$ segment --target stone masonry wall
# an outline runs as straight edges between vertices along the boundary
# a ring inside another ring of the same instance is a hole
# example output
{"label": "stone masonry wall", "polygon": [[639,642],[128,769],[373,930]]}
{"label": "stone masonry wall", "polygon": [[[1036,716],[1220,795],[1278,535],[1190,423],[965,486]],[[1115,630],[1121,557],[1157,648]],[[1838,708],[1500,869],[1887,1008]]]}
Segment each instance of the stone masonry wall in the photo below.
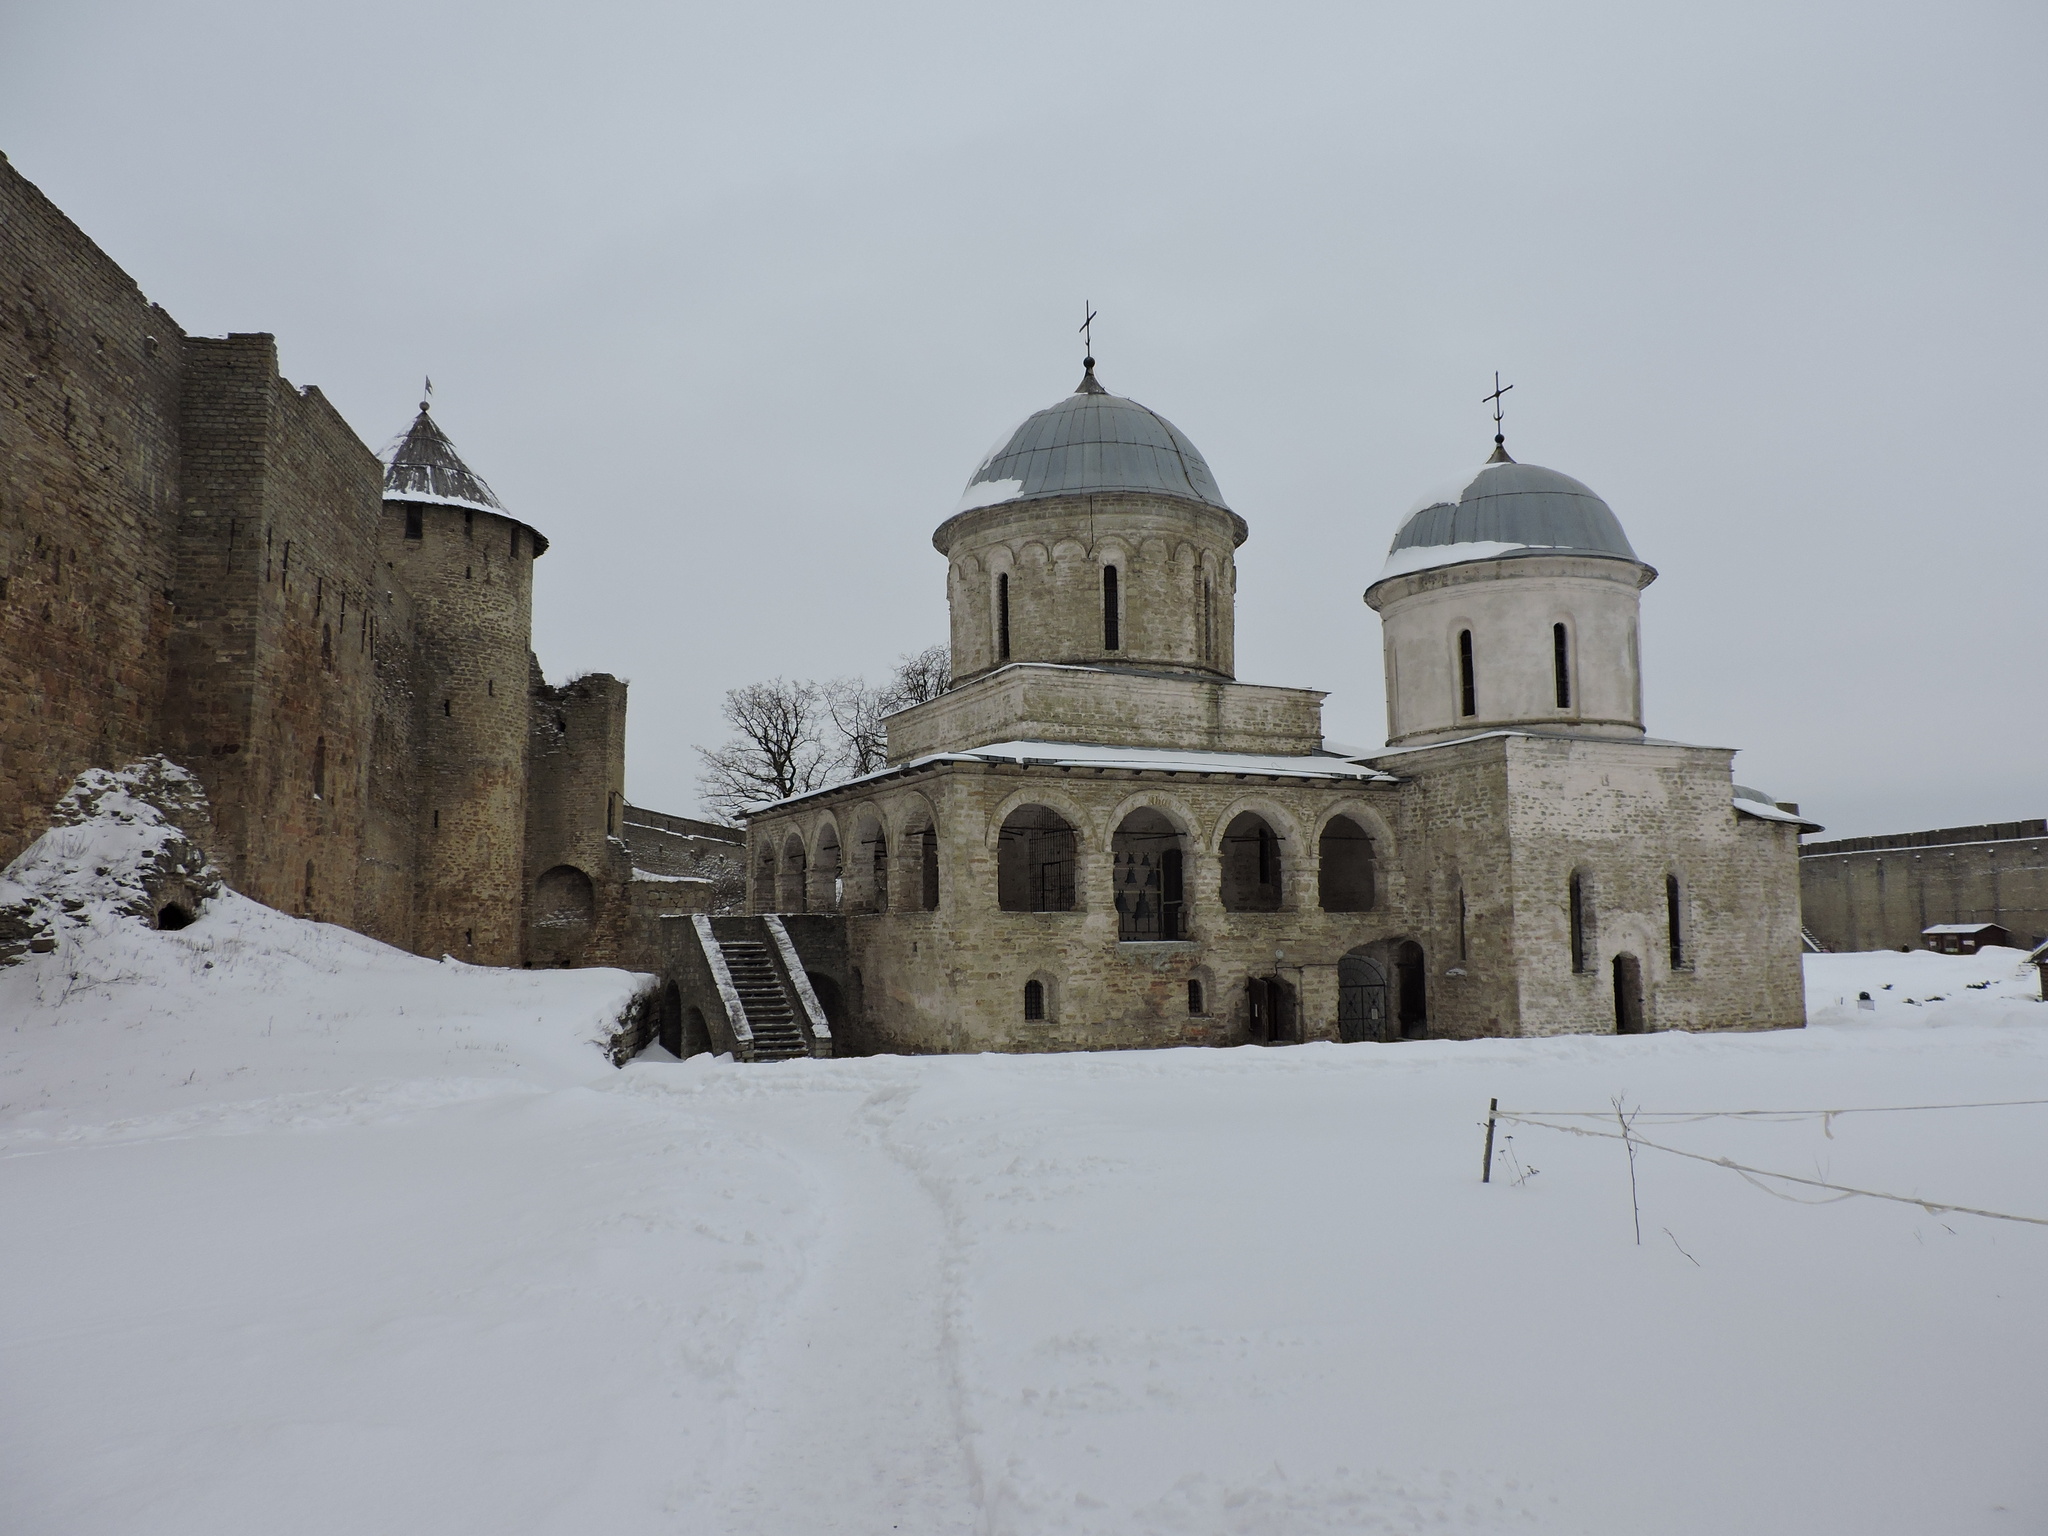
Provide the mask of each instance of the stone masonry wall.
{"label": "stone masonry wall", "polygon": [[[1275,976],[1297,990],[1300,1038],[1336,1037],[1337,961],[1360,946],[1385,962],[1395,943],[1413,937],[1434,954],[1455,940],[1427,899],[1416,900],[1411,865],[1393,828],[1397,794],[1389,788],[1202,776],[1079,771],[1000,765],[948,765],[895,783],[821,798],[749,824],[754,911],[788,910],[775,886],[779,851],[792,834],[806,842],[810,911],[829,908],[833,887],[818,863],[828,825],[846,851],[842,874],[849,960],[849,1043],[858,1049],[924,1051],[1087,1049],[1244,1041],[1248,1030],[1247,980]],[[1132,808],[1154,806],[1184,830],[1190,929],[1184,942],[1119,943],[1109,853],[1111,834]],[[1078,911],[1002,912],[996,901],[997,835],[1005,817],[1021,803],[1056,809],[1078,832]],[[1280,912],[1226,912],[1221,904],[1220,853],[1223,830],[1244,809],[1262,814],[1279,836],[1285,897]],[[1323,823],[1342,811],[1371,834],[1379,857],[1379,897],[1370,912],[1326,914],[1317,904],[1316,844]],[[936,819],[940,836],[938,909],[922,911],[913,832]],[[871,852],[878,834],[890,852],[888,911],[873,913]],[[1041,1023],[1022,1019],[1023,984],[1036,977],[1046,987],[1048,1017]],[[1189,1013],[1188,981],[1202,981],[1205,1008]]]}
{"label": "stone masonry wall", "polygon": [[[624,837],[624,763],[627,685],[613,676],[592,673],[556,689],[536,681],[530,699],[528,743],[531,787],[522,866],[528,899],[525,959],[536,965],[622,963],[642,945],[639,928],[646,915],[637,904]],[[593,910],[588,924],[567,923],[560,909],[532,899],[548,872],[564,868],[580,871],[592,884]],[[646,893],[650,904],[674,896],[680,911],[685,897],[668,889]]]}
{"label": "stone masonry wall", "polygon": [[185,359],[184,332],[118,267],[0,155],[0,865],[8,861],[47,827],[51,808],[78,772],[90,766],[113,767],[153,750],[162,709],[179,498],[178,418]]}
{"label": "stone masonry wall", "polygon": [[1832,951],[1923,947],[1923,929],[1938,923],[1985,922],[2005,926],[2016,945],[2030,948],[2048,939],[2048,835],[1996,836],[1971,841],[1843,850],[1807,847],[1800,862],[1802,919],[1819,942]]}
{"label": "stone masonry wall", "polygon": [[[1092,664],[1106,661],[1198,671],[1228,678],[1234,671],[1235,549],[1245,538],[1245,525],[1234,513],[1164,497],[1126,493],[1053,497],[976,509],[956,515],[937,530],[933,543],[948,557],[953,675],[963,681],[1010,660]],[[1121,604],[1120,645],[1114,652],[1104,648],[1103,568],[1118,568]],[[999,654],[996,577],[1009,574],[1011,656]]]}
{"label": "stone masonry wall", "polygon": [[[1797,1028],[1805,1021],[1799,935],[1797,827],[1739,817],[1731,806],[1731,753],[1726,750],[1517,736],[1503,739],[1510,799],[1517,961],[1523,1034],[1614,1031],[1613,958],[1626,953],[1641,961],[1647,1029]],[[1573,869],[1582,870],[1589,890],[1591,963],[1582,974],[1572,969],[1568,891]],[[1680,880],[1684,964],[1672,967],[1665,876],[1676,873]]]}
{"label": "stone masonry wall", "polygon": [[177,631],[171,650],[164,735],[172,753],[201,774],[216,809],[219,858],[236,888],[279,909],[358,927],[359,872],[366,830],[374,684],[370,638],[381,467],[316,389],[298,390],[277,374],[273,338],[248,335],[190,341],[182,421],[183,514],[178,537]]}
{"label": "stone masonry wall", "polygon": [[891,716],[887,722],[888,760],[897,764],[931,752],[955,751],[1006,740],[1106,743],[1184,750],[1306,755],[1321,749],[1320,692],[1183,676],[1019,664],[955,687],[936,699]]}
{"label": "stone masonry wall", "polygon": [[[448,953],[476,964],[518,965],[523,957],[524,851],[518,831],[526,826],[533,534],[521,524],[495,514],[440,504],[387,501],[380,522],[380,554],[393,580],[410,594],[416,625],[414,744],[421,792],[413,813],[417,855],[412,946],[422,954]],[[418,513],[421,538],[406,538],[409,511]]]}

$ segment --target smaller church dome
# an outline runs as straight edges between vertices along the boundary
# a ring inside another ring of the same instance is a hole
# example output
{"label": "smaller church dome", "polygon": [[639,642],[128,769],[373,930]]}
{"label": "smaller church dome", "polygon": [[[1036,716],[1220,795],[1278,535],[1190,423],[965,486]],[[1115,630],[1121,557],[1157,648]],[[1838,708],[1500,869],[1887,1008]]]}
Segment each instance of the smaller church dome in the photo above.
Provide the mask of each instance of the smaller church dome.
{"label": "smaller church dome", "polygon": [[1479,560],[1570,553],[1638,561],[1616,515],[1596,493],[1574,478],[1540,466],[1517,463],[1500,451],[1491,460],[1422,497],[1412,506],[1394,539],[1379,581],[1418,570]]}
{"label": "smaller church dome", "polygon": [[1087,493],[1144,492],[1171,496],[1229,510],[1207,464],[1192,442],[1164,417],[1134,401],[1107,393],[1095,379],[1091,360],[1080,387],[1064,400],[1027,418],[986,457],[971,478],[955,514],[1000,503]]}

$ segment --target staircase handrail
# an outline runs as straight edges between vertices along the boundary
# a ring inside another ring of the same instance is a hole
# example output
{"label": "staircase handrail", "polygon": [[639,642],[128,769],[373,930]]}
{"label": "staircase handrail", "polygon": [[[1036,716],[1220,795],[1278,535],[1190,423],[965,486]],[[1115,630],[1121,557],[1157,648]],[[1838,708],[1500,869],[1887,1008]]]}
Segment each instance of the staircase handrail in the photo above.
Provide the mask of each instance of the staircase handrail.
{"label": "staircase handrail", "polygon": [[705,914],[693,914],[693,925],[725,1008],[735,1041],[735,1054],[743,1059],[751,1059],[754,1043],[753,1031],[721,946],[714,933],[710,917]]}
{"label": "staircase handrail", "polygon": [[815,1054],[830,1055],[833,1038],[829,1024],[780,915],[768,914],[763,916],[763,922],[777,948],[792,990],[802,1005]]}

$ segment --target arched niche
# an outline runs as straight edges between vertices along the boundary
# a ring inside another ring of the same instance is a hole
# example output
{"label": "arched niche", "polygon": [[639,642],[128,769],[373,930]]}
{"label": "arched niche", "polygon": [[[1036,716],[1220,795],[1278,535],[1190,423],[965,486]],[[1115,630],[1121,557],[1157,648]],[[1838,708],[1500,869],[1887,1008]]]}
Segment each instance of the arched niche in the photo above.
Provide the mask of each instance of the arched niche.
{"label": "arched niche", "polygon": [[809,904],[811,910],[840,911],[844,896],[842,852],[838,829],[834,822],[827,818],[816,833],[816,854],[814,862],[815,898]]}
{"label": "arched niche", "polygon": [[538,929],[567,936],[578,936],[589,929],[595,918],[595,887],[587,873],[574,866],[563,864],[546,870],[536,881],[534,897],[534,926]]}
{"label": "arched niche", "polygon": [[1118,918],[1118,937],[1121,942],[1168,942],[1186,939],[1189,930],[1186,873],[1187,840],[1178,825],[1161,810],[1150,805],[1134,808],[1120,820],[1112,837],[1113,892]]}
{"label": "arched niche", "polygon": [[1003,819],[998,832],[997,863],[997,892],[999,909],[1014,912],[1067,912],[1077,909],[1078,838],[1074,828],[1056,809],[1036,803],[1017,806]]}
{"label": "arched niche", "polygon": [[1284,904],[1283,839],[1267,817],[1256,810],[1239,811],[1224,827],[1220,841],[1220,898],[1223,909],[1232,912],[1278,912]]}
{"label": "arched niche", "polygon": [[807,891],[808,859],[802,838],[792,831],[784,840],[775,910],[785,912],[803,912],[808,910]]}
{"label": "arched niche", "polygon": [[1373,839],[1357,818],[1341,813],[1327,820],[1318,836],[1318,903],[1326,912],[1362,912],[1371,910],[1376,903],[1378,879]]}

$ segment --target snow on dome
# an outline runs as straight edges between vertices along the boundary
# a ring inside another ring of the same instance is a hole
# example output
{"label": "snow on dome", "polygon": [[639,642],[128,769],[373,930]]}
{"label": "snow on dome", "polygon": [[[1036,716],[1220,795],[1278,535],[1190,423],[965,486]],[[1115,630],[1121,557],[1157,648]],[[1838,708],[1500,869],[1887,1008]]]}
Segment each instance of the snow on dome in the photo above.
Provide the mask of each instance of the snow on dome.
{"label": "snow on dome", "polygon": [[1517,463],[1502,456],[1439,486],[1413,503],[1392,543],[1387,564],[1376,581],[1414,571],[1475,560],[1551,553],[1567,553],[1638,560],[1615,514],[1595,492],[1574,478],[1540,466]]}
{"label": "snow on dome", "polygon": [[1132,400],[1108,394],[1095,382],[1092,367],[1075,393],[1029,417],[993,449],[973,474],[954,514],[997,503],[1093,492],[1137,491],[1173,496],[1229,511],[1209,467],[1190,440],[1162,416]]}

